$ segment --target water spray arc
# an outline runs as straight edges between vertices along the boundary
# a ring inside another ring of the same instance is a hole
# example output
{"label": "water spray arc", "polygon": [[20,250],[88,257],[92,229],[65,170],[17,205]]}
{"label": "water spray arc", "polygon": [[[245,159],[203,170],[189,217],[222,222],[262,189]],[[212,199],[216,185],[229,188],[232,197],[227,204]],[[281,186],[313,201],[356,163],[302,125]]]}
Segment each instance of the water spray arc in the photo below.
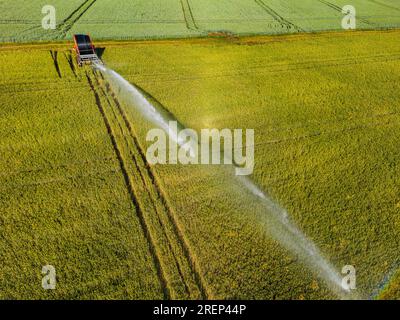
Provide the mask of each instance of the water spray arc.
{"label": "water spray arc", "polygon": [[[289,213],[260,189],[249,177],[243,176],[236,176],[232,170],[232,180],[246,190],[252,198],[251,201],[258,201],[265,210],[265,218],[269,225],[268,231],[271,236],[293,254],[300,258],[303,263],[313,272],[321,278],[335,295],[342,299],[359,298],[354,296],[350,291],[343,288],[341,275],[336,271],[334,267],[320,252],[316,246],[311,240],[307,238],[290,218]],[[103,65],[97,64],[93,66],[95,70],[101,71],[115,91],[121,93],[122,91],[127,99],[127,104],[133,107],[151,123],[159,128],[163,129],[166,133],[170,135],[169,128],[169,121],[177,121],[172,115],[152,104],[138,88],[130,83],[115,71],[108,68]],[[175,141],[180,145],[181,141]]]}

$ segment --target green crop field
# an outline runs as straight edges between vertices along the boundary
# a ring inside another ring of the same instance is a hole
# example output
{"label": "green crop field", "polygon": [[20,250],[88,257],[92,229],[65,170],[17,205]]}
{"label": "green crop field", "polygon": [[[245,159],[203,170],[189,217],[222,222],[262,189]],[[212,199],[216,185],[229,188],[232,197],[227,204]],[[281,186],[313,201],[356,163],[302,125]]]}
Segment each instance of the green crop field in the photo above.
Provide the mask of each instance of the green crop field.
{"label": "green crop field", "polygon": [[[162,288],[158,280],[156,267],[151,257],[151,251],[123,180],[120,176],[118,162],[86,79],[81,76],[75,77],[64,53],[60,53],[60,79],[48,50],[21,50],[17,54],[12,50],[0,50],[1,61],[8,60],[10,64],[1,64],[0,97],[1,170],[0,257],[1,264],[0,281],[0,299],[36,299],[44,297],[41,285],[41,268],[48,263],[63,265],[58,271],[59,281],[64,283],[54,295],[48,294],[49,298],[163,298]],[[38,282],[39,286],[31,285]]]}
{"label": "green crop field", "polygon": [[[231,34],[235,35],[254,34],[278,34],[335,30],[341,30],[343,17],[342,8],[349,3],[344,0],[221,0],[135,0],[131,1],[119,0],[77,0],[69,1],[53,0],[49,1],[39,0],[30,0],[28,4],[25,0],[0,0],[0,10],[2,14],[0,21],[0,42],[28,42],[34,40],[46,40],[71,39],[73,33],[87,32],[97,39],[130,39],[169,38],[203,36],[210,34]],[[356,8],[357,29],[376,29],[395,28],[400,26],[400,5],[397,0],[354,0],[350,3]],[[55,6],[57,28],[53,30],[43,30],[42,25],[42,9],[45,4]]]}
{"label": "green crop field", "polygon": [[[400,81],[400,3],[396,0],[275,0],[14,0],[0,0],[0,239],[0,300],[15,299],[344,299],[400,299]],[[254,129],[255,171],[248,177],[236,177],[233,165],[151,165],[147,158],[147,133],[168,119],[175,119],[198,134],[203,129]],[[104,65],[78,65],[72,42],[74,33],[90,34]],[[355,266],[357,290],[348,295],[340,288],[343,266]],[[343,7],[350,4],[356,9],[356,30],[342,30]],[[55,290],[44,290],[42,267],[48,265],[55,266],[57,285]],[[55,7],[55,30],[42,28],[43,6]]]}
{"label": "green crop field", "polygon": [[[0,48],[1,70],[0,88],[1,176],[0,211],[2,271],[0,275],[0,298],[58,299],[121,298],[164,298],[331,299],[337,297],[315,271],[273,237],[264,208],[220,166],[149,166],[145,160],[146,132],[153,126],[134,110],[102,72],[76,66],[67,44],[48,45],[8,45]],[[363,298],[398,298],[398,276],[386,277],[397,269],[400,235],[400,199],[397,192],[400,176],[398,164],[400,119],[398,114],[400,58],[399,31],[261,37],[140,42],[105,42],[103,58],[106,64],[141,89],[151,102],[168,110],[185,126],[198,130],[202,128],[255,128],[256,167],[252,179],[288,212],[297,225],[320,249],[323,255],[338,269],[348,264],[357,266],[357,287]],[[41,286],[41,267],[48,263],[57,268],[57,291],[44,291]]]}
{"label": "green crop field", "polygon": [[[176,43],[148,46],[140,45],[132,49],[132,60],[125,56],[121,64],[124,47],[104,52],[107,65],[153,96],[188,128],[256,128],[256,165],[254,180],[292,214],[297,223],[338,267],[349,263],[357,266],[360,289],[369,297],[381,284],[386,275],[397,268],[399,242],[399,199],[396,192],[400,177],[396,161],[399,157],[398,140],[399,115],[397,111],[400,88],[395,80],[399,70],[400,45],[395,41],[399,32],[344,35],[288,37],[277,42],[270,39],[249,38],[235,43],[220,42],[179,45],[180,61],[175,61]],[[158,169],[167,190],[175,190],[174,203],[180,205],[176,211],[190,228],[186,233],[196,239],[214,232],[217,239],[225,233],[229,241],[211,241],[221,246],[213,256],[209,250],[203,249],[210,255],[208,268],[219,273],[223,263],[224,277],[233,280],[238,269],[242,271],[235,280],[242,283],[243,297],[265,298],[264,293],[255,294],[255,283],[263,283],[264,289],[275,278],[269,291],[286,292],[278,284],[282,275],[268,274],[277,270],[294,272],[274,256],[279,250],[268,249],[269,243],[257,244],[257,239],[241,239],[239,230],[248,226],[233,219],[237,214],[239,220],[257,219],[257,209],[245,210],[249,202],[229,188],[220,174],[191,172],[180,174],[185,169],[161,165]],[[235,285],[229,282],[216,286],[219,296],[233,295],[236,290]],[[238,246],[246,252],[255,252],[241,263],[237,253]],[[264,279],[251,268],[255,266],[265,266]],[[189,199],[196,199],[193,206],[188,206],[189,188],[195,188]],[[214,222],[216,212],[223,223],[219,228]],[[209,212],[209,216],[202,215],[196,223],[197,211]],[[296,288],[300,283],[297,278],[289,287]],[[290,299],[301,296],[292,289]],[[219,252],[229,252],[225,262]],[[273,297],[288,298],[275,293]],[[194,247],[203,247],[207,241]],[[290,255],[282,261],[290,261]]]}

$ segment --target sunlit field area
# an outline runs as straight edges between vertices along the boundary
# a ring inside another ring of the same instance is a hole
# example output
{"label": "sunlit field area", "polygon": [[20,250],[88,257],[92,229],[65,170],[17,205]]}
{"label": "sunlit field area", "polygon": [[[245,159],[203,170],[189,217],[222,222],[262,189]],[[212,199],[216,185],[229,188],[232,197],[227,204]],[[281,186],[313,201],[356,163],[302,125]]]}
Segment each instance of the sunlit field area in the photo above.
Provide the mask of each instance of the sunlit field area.
{"label": "sunlit field area", "polygon": [[[398,255],[400,241],[399,156],[399,97],[400,47],[398,30],[294,35],[126,42],[107,41],[98,43],[106,68],[78,67],[69,44],[1,45],[0,114],[1,151],[0,198],[0,299],[202,299],[332,299],[341,298],[321,271],[316,257],[295,248],[298,239],[275,221],[272,213],[276,208],[268,206],[232,174],[228,166],[180,165],[149,165],[146,160],[146,133],[155,125],[135,108],[117,74],[140,92],[146,101],[158,110],[164,110],[186,127],[199,131],[204,128],[254,128],[255,169],[248,180],[287,213],[289,222],[316,247],[323,260],[339,273],[346,264],[357,268],[357,298],[399,298]],[[41,267],[48,264],[57,268],[57,290],[43,291]]]}

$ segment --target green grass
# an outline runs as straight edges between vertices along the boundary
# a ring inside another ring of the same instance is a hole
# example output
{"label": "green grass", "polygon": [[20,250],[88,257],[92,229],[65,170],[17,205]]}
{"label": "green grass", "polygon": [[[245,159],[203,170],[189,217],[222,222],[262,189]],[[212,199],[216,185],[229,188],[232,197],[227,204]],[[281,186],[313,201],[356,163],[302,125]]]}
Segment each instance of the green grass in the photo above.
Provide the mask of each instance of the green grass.
{"label": "green grass", "polygon": [[[97,39],[143,39],[166,38],[182,38],[223,33],[240,35],[257,34],[281,34],[303,32],[312,32],[342,29],[341,23],[344,16],[341,12],[341,8],[349,3],[344,0],[224,0],[217,1],[209,0],[137,0],[133,1],[117,0],[94,0],[54,1],[32,0],[27,3],[23,1],[1,0],[0,6],[4,18],[0,19],[1,42],[25,42],[41,40],[72,39],[73,33],[89,33]],[[354,0],[351,4],[357,9],[357,29],[399,28],[400,24],[400,6],[396,1],[386,0]],[[42,16],[41,11],[43,5],[54,5],[57,11],[57,30],[42,30],[41,25]]]}

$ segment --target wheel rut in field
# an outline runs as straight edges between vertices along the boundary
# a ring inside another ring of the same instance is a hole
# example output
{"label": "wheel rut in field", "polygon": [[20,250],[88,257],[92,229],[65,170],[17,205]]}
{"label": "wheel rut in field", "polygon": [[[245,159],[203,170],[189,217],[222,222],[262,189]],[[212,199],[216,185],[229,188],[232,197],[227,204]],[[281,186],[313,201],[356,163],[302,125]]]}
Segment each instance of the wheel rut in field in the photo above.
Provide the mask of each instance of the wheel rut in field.
{"label": "wheel rut in field", "polygon": [[80,20],[83,15],[95,4],[97,0],[86,0],[77,8],[65,19],[62,22],[57,28],[60,34],[59,38],[64,39],[69,30],[73,27],[78,20]]}
{"label": "wheel rut in field", "polygon": [[189,30],[199,30],[199,29],[194,18],[193,12],[191,8],[190,1],[191,0],[180,0],[184,17],[186,25]]}
{"label": "wheel rut in field", "polygon": [[[317,0],[321,3],[331,8],[336,11],[341,13],[342,15],[342,8],[328,1],[324,0]],[[374,23],[371,22],[366,19],[357,16],[357,19],[369,25],[374,26]]]}
{"label": "wheel rut in field", "polygon": [[[146,197],[148,201],[143,201],[143,205],[138,205],[147,209],[141,209],[147,211],[148,208],[146,204],[150,201],[152,203],[149,203],[152,209],[152,214],[156,221],[150,221],[149,224],[158,225],[158,231],[162,225],[163,226],[156,203],[152,197],[146,183],[146,179],[141,169],[141,166],[138,161],[137,156],[132,150],[132,146],[126,134],[125,129],[122,123],[118,120],[119,116],[115,109],[115,106],[109,98],[103,87],[97,82],[98,87],[102,94],[105,98],[108,106],[111,112],[112,116],[118,123],[118,130],[121,134],[121,143],[123,143],[127,151],[128,155],[128,162],[133,165],[132,168],[134,168],[136,173],[130,172],[130,175],[133,180],[140,183],[143,186],[145,186],[144,192],[140,192],[142,200]],[[185,294],[189,295],[189,289],[187,284],[184,280],[183,272],[175,256],[174,256],[172,261],[174,266],[175,266],[180,279],[182,280],[183,290]],[[165,245],[166,247],[165,249],[170,252],[174,252],[170,242],[166,240]],[[167,240],[168,236],[164,231],[166,230],[162,229],[163,237]]]}
{"label": "wheel rut in field", "polygon": [[208,298],[202,280],[197,271],[196,266],[181,232],[174,219],[173,215],[153,173],[148,165],[143,151],[137,139],[134,131],[120,103],[101,73],[95,72],[93,81],[96,88],[106,102],[105,114],[111,124],[115,137],[115,142],[119,149],[126,168],[126,173],[133,189],[137,203],[143,214],[143,220],[149,231],[166,280],[171,299],[201,299]]}
{"label": "wheel rut in field", "polygon": [[107,92],[113,99],[124,121],[125,125],[128,129],[133,142],[139,154],[142,163],[146,165],[143,167],[145,171],[144,175],[149,177],[157,197],[161,202],[167,218],[176,239],[181,249],[181,253],[184,254],[185,259],[184,263],[190,267],[190,271],[194,277],[195,282],[198,290],[200,290],[201,295],[200,297],[204,299],[210,297],[206,289],[205,282],[201,276],[196,264],[187,241],[185,237],[182,229],[176,218],[176,215],[168,201],[164,191],[156,175],[148,164],[146,158],[144,150],[137,139],[137,135],[126,113],[122,107],[117,97],[107,82],[106,87]]}
{"label": "wheel rut in field", "polygon": [[154,239],[150,229],[146,222],[142,209],[137,201],[138,197],[133,186],[122,152],[118,144],[116,135],[113,129],[100,97],[100,94],[89,74],[87,71],[86,76],[90,89],[93,93],[96,101],[96,103],[105,125],[121,169],[128,192],[138,218],[142,229],[148,244],[157,273],[163,293],[164,299],[170,299],[171,297],[169,286],[165,276],[165,271],[163,270],[158,251],[156,247]]}
{"label": "wheel rut in field", "polygon": [[279,23],[282,27],[285,27],[289,29],[294,29],[299,32],[306,32],[302,28],[287,20],[282,16],[277,13],[277,12],[267,5],[264,1],[260,0],[254,0],[256,4],[257,4],[265,11],[271,16],[272,16],[275,21]]}

